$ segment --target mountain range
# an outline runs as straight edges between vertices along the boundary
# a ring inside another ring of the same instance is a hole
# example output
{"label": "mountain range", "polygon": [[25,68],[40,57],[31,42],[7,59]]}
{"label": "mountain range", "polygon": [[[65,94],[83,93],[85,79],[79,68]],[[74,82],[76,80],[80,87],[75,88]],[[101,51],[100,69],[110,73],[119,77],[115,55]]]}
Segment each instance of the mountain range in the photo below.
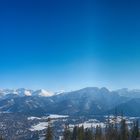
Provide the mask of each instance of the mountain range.
{"label": "mountain range", "polygon": [[58,92],[54,93],[43,89],[37,90],[23,89],[25,88],[15,89],[4,89],[0,90],[0,110],[1,112],[12,113],[20,113],[28,115],[40,116],[48,114],[60,114],[72,116],[73,114],[74,116],[81,115],[104,115],[113,114],[117,109],[118,113],[122,113],[122,111],[125,115],[134,116],[139,116],[140,114],[140,109],[138,108],[140,105],[140,90],[132,90],[126,89],[126,88],[113,91],[111,91],[104,87],[103,88],[93,87],[88,87],[79,90],[68,92]]}

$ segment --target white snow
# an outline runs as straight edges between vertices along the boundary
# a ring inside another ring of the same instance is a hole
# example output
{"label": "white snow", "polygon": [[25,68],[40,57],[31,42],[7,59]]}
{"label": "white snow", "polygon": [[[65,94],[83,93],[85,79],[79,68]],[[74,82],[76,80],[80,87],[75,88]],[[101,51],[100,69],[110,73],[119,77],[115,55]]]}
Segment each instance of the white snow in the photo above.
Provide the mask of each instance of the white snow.
{"label": "white snow", "polygon": [[85,128],[92,128],[90,127],[95,128],[98,126],[102,126],[100,127],[105,128],[106,124],[105,126],[105,123],[98,121],[100,120],[94,119],[89,119],[89,120],[82,123],[81,123],[74,125],[70,124],[69,127],[72,128],[75,126],[79,126],[79,127],[83,126]]}
{"label": "white snow", "polygon": [[24,95],[27,96],[31,96],[32,95],[30,91],[25,90]]}
{"label": "white snow", "polygon": [[6,95],[11,94],[15,94],[21,96],[33,96],[31,95],[36,96],[41,96],[45,97],[52,96],[55,94],[53,92],[42,89],[38,90],[33,90],[22,88],[18,88],[20,89],[0,89],[0,96],[3,97]]}
{"label": "white snow", "polygon": [[50,92],[43,89],[41,89],[39,95],[42,96],[52,96],[54,94]]}
{"label": "white snow", "polygon": [[36,117],[32,116],[27,118],[28,120],[32,120],[37,119],[38,120],[51,118],[49,119],[58,119],[63,118],[67,118],[70,117],[66,115],[62,115],[52,114],[48,115],[50,116],[46,116],[39,118],[41,117]]}
{"label": "white snow", "polygon": [[[28,120],[32,120],[37,119],[38,120],[51,118],[52,119],[66,118],[69,116],[64,115],[50,114],[50,115],[46,117],[47,116],[41,117],[42,118],[32,116],[27,118]],[[39,122],[39,123],[32,126],[31,127],[29,130],[32,131],[38,131],[46,129],[48,125],[48,122]],[[51,123],[52,123],[56,120],[52,120]]]}
{"label": "white snow", "polygon": [[34,120],[35,119],[40,120],[42,118],[32,116],[30,117],[28,117],[27,120]]}
{"label": "white snow", "polygon": [[28,130],[33,131],[38,131],[46,129],[48,125],[48,122],[41,122],[36,125],[34,125]]}
{"label": "white snow", "polygon": [[65,90],[61,90],[59,91],[58,91],[54,94],[57,95],[67,92]]}
{"label": "white snow", "polygon": [[94,123],[96,122],[92,123],[85,122],[78,125],[81,126],[82,126],[83,124],[84,128],[88,128],[92,127],[96,128],[97,126],[101,126],[103,129],[105,126],[105,124],[101,122],[99,123]]}
{"label": "white snow", "polygon": [[39,89],[41,90],[38,90],[32,93],[34,94],[31,95],[37,96],[41,96],[46,97],[53,96],[55,94],[51,92],[43,89]]}
{"label": "white snow", "polygon": [[85,122],[83,123],[78,124],[74,125],[71,125],[70,123],[69,127],[72,128],[75,126],[79,126],[79,127],[83,126],[85,128],[92,128],[90,127],[96,128],[98,126],[102,126],[100,127],[105,128],[105,123],[101,122],[97,123],[98,122],[88,123],[90,122]]}
{"label": "white snow", "polygon": [[[115,123],[115,121],[118,125],[122,120],[122,118],[125,119],[127,124],[131,124],[133,121],[134,120],[138,119],[140,117],[134,117],[122,116],[124,117],[120,116],[115,117],[114,115],[110,115],[109,118],[110,123]],[[106,119],[106,123],[108,120],[108,116],[104,116]]]}
{"label": "white snow", "polygon": [[55,119],[64,118],[68,118],[70,116],[66,115],[60,115],[54,114],[50,114],[47,118]]}

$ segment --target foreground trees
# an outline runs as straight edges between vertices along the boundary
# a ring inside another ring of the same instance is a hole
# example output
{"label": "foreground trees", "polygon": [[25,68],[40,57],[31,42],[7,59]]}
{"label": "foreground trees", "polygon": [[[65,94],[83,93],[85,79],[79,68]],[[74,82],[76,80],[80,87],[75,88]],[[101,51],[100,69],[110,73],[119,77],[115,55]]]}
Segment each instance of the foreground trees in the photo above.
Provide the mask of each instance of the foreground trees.
{"label": "foreground trees", "polygon": [[45,140],[53,140],[53,133],[51,124],[51,120],[52,119],[48,118],[48,126],[46,134],[46,136]]}
{"label": "foreground trees", "polygon": [[[96,126],[96,128],[90,127],[92,128],[85,128],[84,130],[84,126],[76,126],[73,128],[69,128],[69,125],[66,125],[64,128],[63,137],[62,135],[62,140],[140,140],[140,134],[139,125],[139,121],[137,120],[133,122],[134,123],[128,125],[128,124],[127,120],[123,118],[124,117],[119,118],[119,122],[117,117],[111,118],[111,119],[108,117],[105,127],[103,128],[99,125]],[[53,134],[51,121],[52,120],[48,119],[48,126],[46,134],[45,140],[54,140],[54,134]]]}
{"label": "foreground trees", "polygon": [[138,120],[133,122],[133,124],[132,125],[128,127],[128,126],[125,119],[121,118],[123,119],[118,123],[117,124],[117,120],[113,119],[115,120],[112,122],[108,121],[105,128],[101,128],[101,126],[97,126],[96,128],[86,128],[85,130],[83,126],[80,127],[76,126],[72,129],[74,130],[70,130],[68,126],[67,125],[64,131],[63,140],[138,140],[139,137],[140,139],[139,124]]}

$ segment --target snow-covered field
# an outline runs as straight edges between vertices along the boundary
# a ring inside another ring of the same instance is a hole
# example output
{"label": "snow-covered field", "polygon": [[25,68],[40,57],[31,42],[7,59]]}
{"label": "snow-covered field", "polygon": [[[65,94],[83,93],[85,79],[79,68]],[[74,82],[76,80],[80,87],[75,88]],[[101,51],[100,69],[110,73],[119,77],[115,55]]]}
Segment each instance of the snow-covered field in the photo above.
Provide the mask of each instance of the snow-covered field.
{"label": "snow-covered field", "polygon": [[90,127],[95,128],[98,126],[101,126],[103,129],[105,127],[105,123],[99,121],[95,119],[91,119],[82,123],[76,124],[74,125],[70,124],[69,127],[72,128],[75,126],[79,126],[79,127],[83,126],[85,128],[92,128]]}
{"label": "snow-covered field", "polygon": [[47,117],[48,118],[55,119],[64,118],[68,118],[70,116],[66,115],[62,115],[52,114]]}
{"label": "snow-covered field", "polygon": [[46,129],[48,125],[48,122],[41,122],[36,125],[34,125],[28,130],[33,131],[38,131]]}
{"label": "snow-covered field", "polygon": [[47,119],[49,118],[53,119],[51,121],[52,124],[54,121],[57,121],[57,119],[62,119],[70,117],[65,115],[49,114],[51,115],[42,117],[41,118],[32,116],[27,118],[29,120],[47,120],[43,122],[39,122],[38,124],[32,125],[30,129],[28,130],[33,131],[38,131],[46,129],[48,125]]}
{"label": "snow-covered field", "polygon": [[50,116],[46,116],[39,118],[41,117],[36,117],[32,116],[27,118],[29,120],[33,120],[37,119],[38,120],[51,118],[49,119],[55,119],[68,118],[70,116],[66,115],[62,115],[52,114],[48,115]]}
{"label": "snow-covered field", "polygon": [[[62,115],[52,114],[48,115],[50,116],[45,116],[40,118],[38,117],[28,117],[28,120],[35,120],[35,119],[39,121],[38,124],[32,125],[30,129],[28,130],[33,131],[38,131],[46,129],[48,125],[47,119],[49,118],[53,119],[51,121],[52,125],[54,122],[61,121],[64,123],[64,119],[68,120],[68,118],[69,116]],[[85,128],[97,128],[95,127],[99,126],[103,128],[107,127],[106,126],[107,121],[108,123],[108,116],[104,116],[105,120],[104,121],[100,121],[96,119],[90,119],[86,121],[74,124],[73,122],[73,124],[69,124],[70,129],[73,129],[75,125],[76,126],[80,126],[79,127],[83,126]],[[122,120],[122,116],[117,116],[115,119],[115,116],[111,115],[113,116],[109,116],[109,120],[111,124],[112,123],[117,122],[119,124],[121,121]],[[126,123],[129,124],[130,124],[134,121],[133,120],[137,119],[134,117],[123,117],[124,118],[126,119]],[[75,121],[75,120],[76,119],[72,120]]]}
{"label": "snow-covered field", "polygon": [[83,123],[78,124],[74,125],[71,125],[70,123],[69,127],[72,128],[74,128],[74,126],[79,126],[79,127],[83,126],[85,128],[92,128],[90,127],[95,128],[97,127],[95,126],[102,126],[100,127],[105,128],[105,123],[100,122],[102,123],[93,123],[85,122]]}
{"label": "snow-covered field", "polygon": [[36,120],[34,119],[40,120],[42,118],[32,116],[27,118],[29,120]]}

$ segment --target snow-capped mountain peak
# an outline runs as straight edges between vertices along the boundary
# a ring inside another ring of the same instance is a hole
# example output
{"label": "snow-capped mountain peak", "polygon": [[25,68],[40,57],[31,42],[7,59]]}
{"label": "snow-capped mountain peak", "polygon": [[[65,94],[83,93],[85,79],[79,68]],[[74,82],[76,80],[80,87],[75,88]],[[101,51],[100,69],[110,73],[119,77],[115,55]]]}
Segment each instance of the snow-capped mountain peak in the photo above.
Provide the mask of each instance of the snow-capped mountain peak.
{"label": "snow-capped mountain peak", "polygon": [[38,90],[34,92],[33,93],[34,96],[43,96],[46,97],[55,95],[51,92],[43,89],[39,89],[41,90]]}
{"label": "snow-capped mountain peak", "polygon": [[20,97],[27,96],[42,96],[47,97],[55,95],[51,92],[43,89],[37,90],[33,90],[22,88],[18,88],[20,89],[1,89],[0,92],[0,97],[8,96],[11,95],[22,96]]}
{"label": "snow-capped mountain peak", "polygon": [[31,96],[33,91],[33,90],[22,88],[18,89],[15,91],[17,92],[19,96]]}

